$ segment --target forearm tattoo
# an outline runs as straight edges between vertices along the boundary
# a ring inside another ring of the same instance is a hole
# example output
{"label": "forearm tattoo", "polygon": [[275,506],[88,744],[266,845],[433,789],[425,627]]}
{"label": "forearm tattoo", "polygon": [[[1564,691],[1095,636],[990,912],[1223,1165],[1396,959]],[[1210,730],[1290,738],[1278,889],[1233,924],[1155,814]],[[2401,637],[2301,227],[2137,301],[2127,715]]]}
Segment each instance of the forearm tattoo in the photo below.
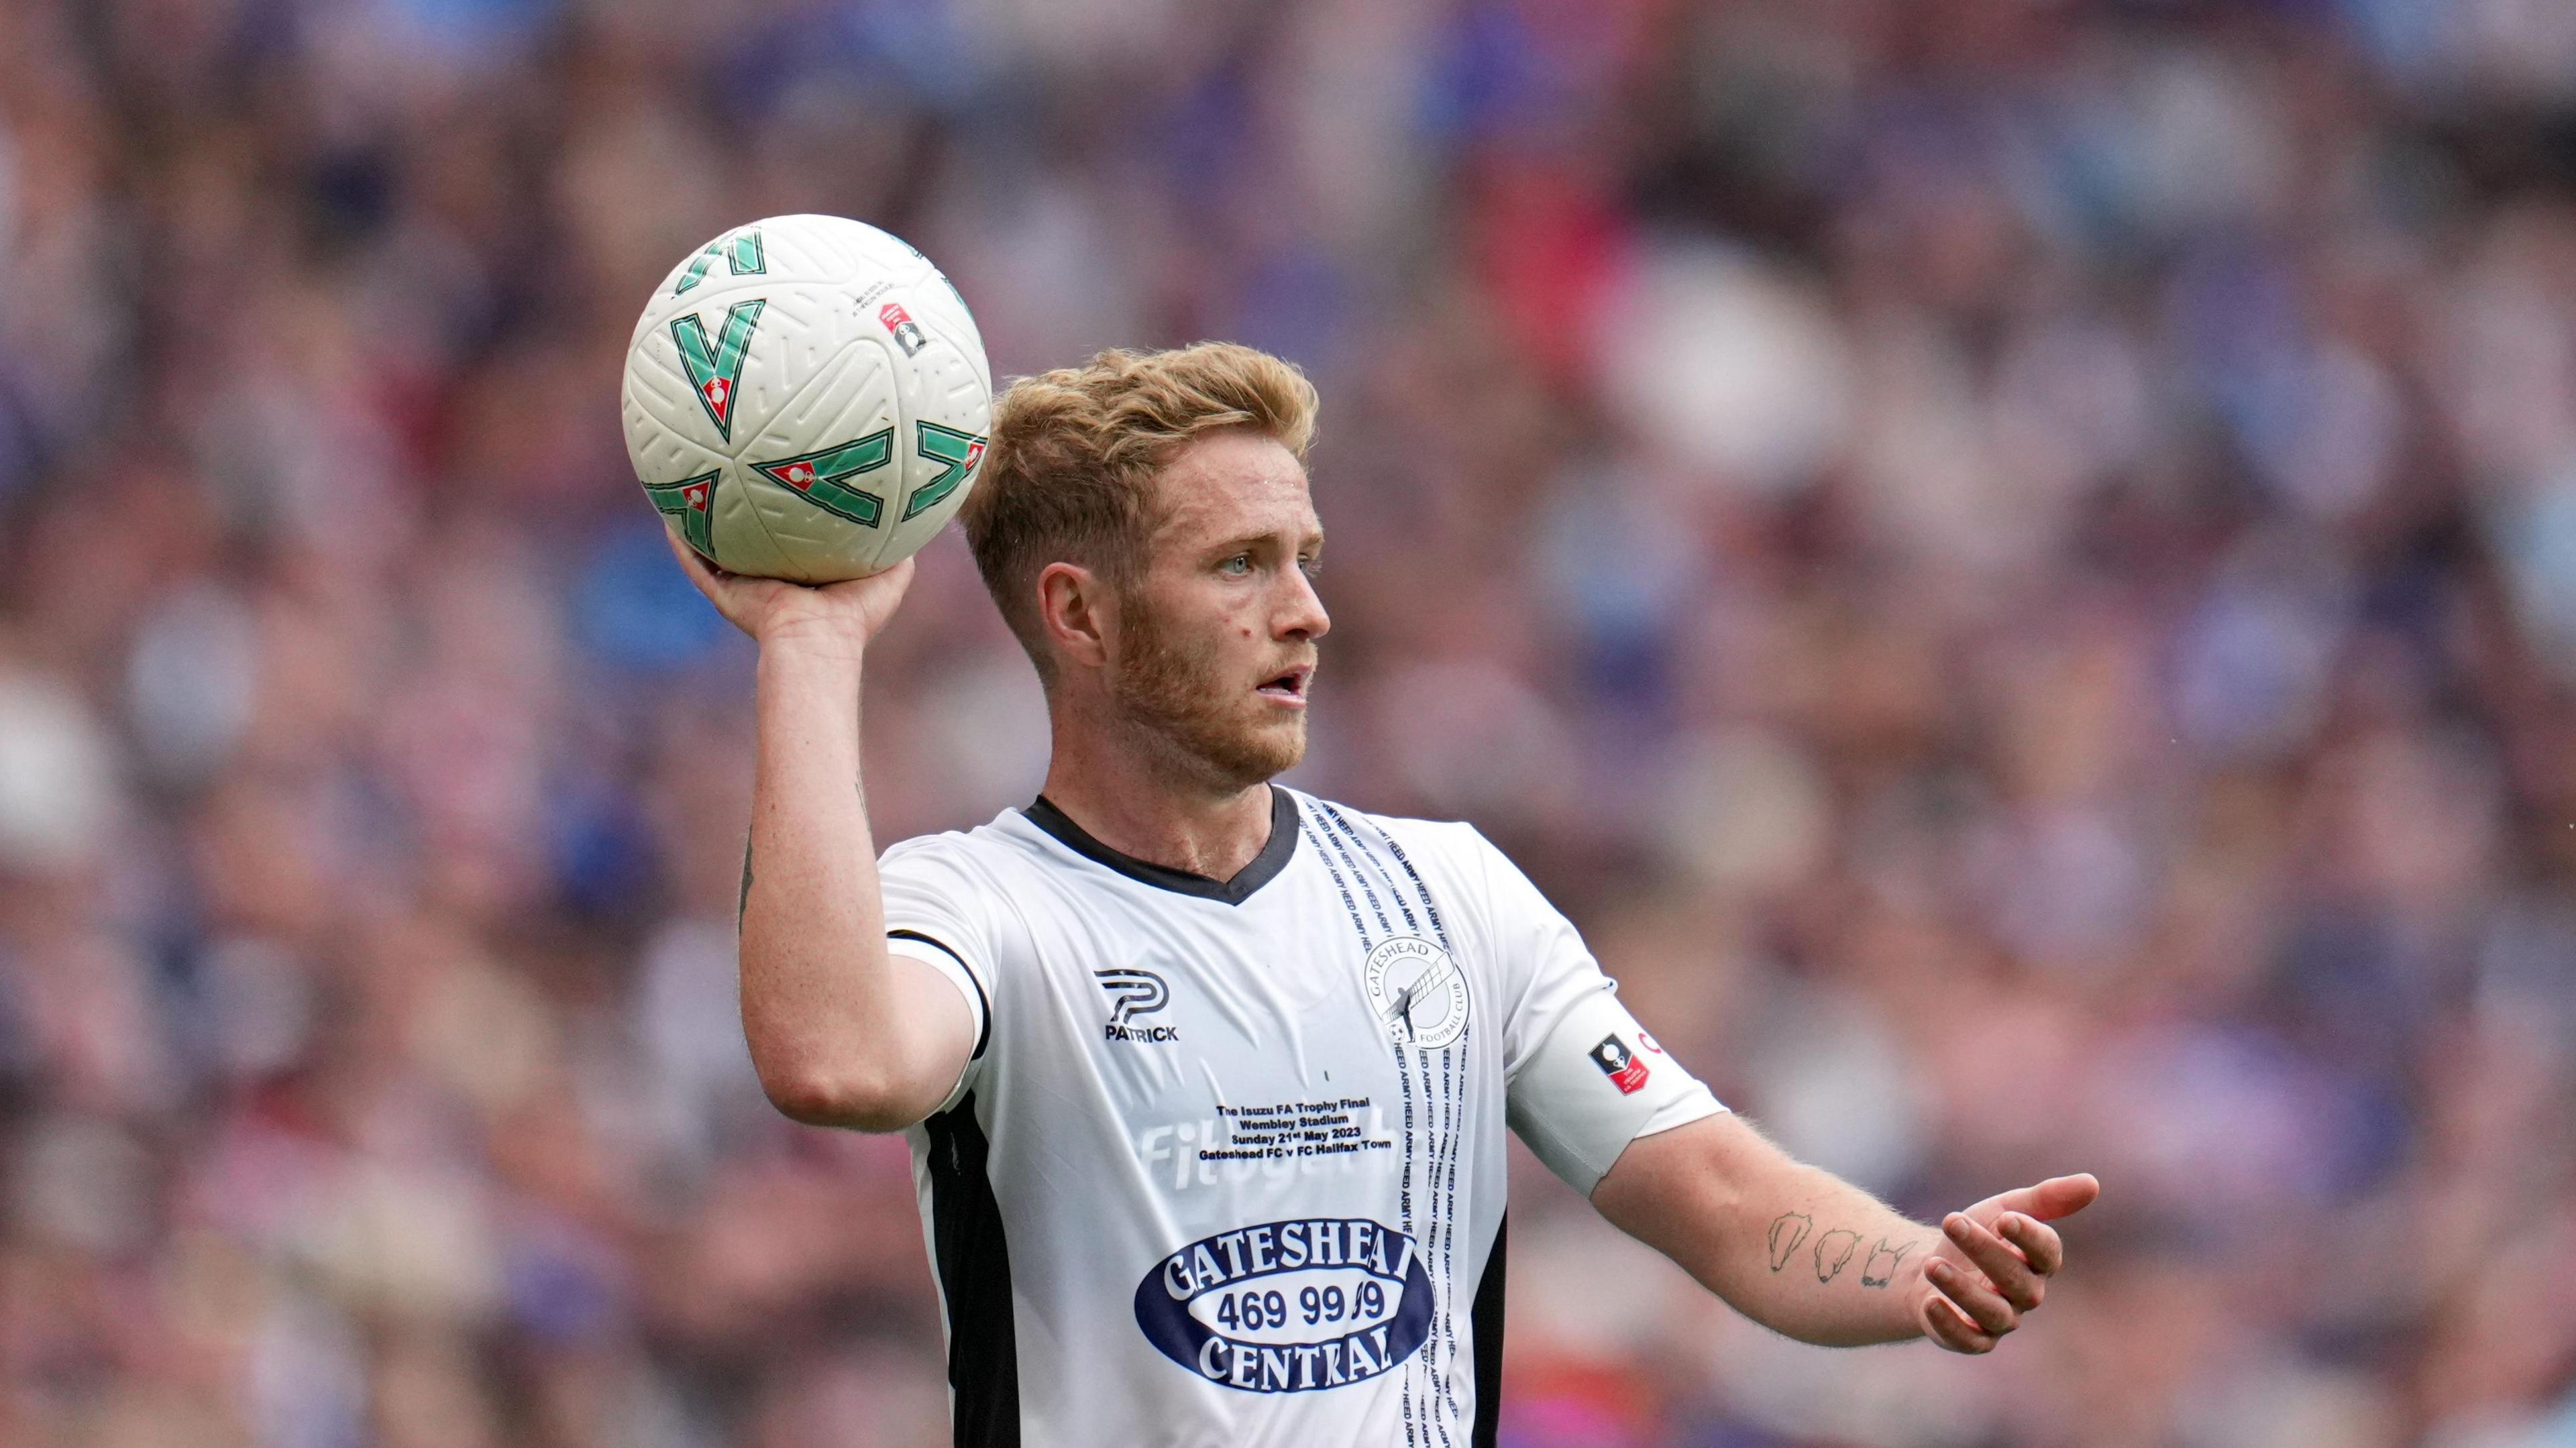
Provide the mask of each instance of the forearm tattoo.
{"label": "forearm tattoo", "polygon": [[1892,1280],[1898,1265],[1913,1249],[1916,1244],[1911,1242],[1891,1244],[1886,1238],[1881,1238],[1868,1255],[1862,1270],[1861,1286],[1884,1289]]}
{"label": "forearm tattoo", "polygon": [[1820,1284],[1830,1283],[1846,1266],[1856,1251],[1860,1235],[1846,1229],[1838,1229],[1826,1233],[1818,1239],[1813,1255],[1816,1276]]}
{"label": "forearm tattoo", "polygon": [[[1847,1229],[1832,1229],[1814,1238],[1814,1246],[1804,1256],[1821,1284],[1831,1284],[1859,1253],[1860,1233]],[[1788,1211],[1773,1219],[1768,1232],[1769,1269],[1777,1275],[1801,1257],[1800,1248],[1808,1243],[1815,1227],[1810,1215]],[[1882,1236],[1863,1258],[1859,1284],[1865,1288],[1886,1288],[1893,1280],[1899,1263],[1914,1250],[1915,1242],[1895,1242]]]}
{"label": "forearm tattoo", "polygon": [[1771,1270],[1776,1274],[1783,1269],[1790,1257],[1805,1240],[1812,1227],[1812,1218],[1800,1213],[1784,1213],[1771,1223],[1769,1231],[1770,1261]]}

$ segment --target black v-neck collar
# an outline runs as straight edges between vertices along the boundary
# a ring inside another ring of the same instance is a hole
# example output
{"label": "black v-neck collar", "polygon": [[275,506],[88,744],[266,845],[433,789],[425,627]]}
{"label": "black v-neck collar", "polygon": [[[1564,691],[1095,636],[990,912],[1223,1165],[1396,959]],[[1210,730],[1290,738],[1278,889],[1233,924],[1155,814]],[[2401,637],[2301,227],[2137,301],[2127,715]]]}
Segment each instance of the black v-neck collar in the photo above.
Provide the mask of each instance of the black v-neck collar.
{"label": "black v-neck collar", "polygon": [[1074,852],[1130,878],[1158,888],[1231,905],[1241,904],[1286,868],[1295,851],[1301,823],[1298,809],[1288,791],[1271,785],[1272,804],[1270,836],[1256,857],[1227,881],[1138,859],[1099,841],[1042,794],[1021,812],[1030,822]]}

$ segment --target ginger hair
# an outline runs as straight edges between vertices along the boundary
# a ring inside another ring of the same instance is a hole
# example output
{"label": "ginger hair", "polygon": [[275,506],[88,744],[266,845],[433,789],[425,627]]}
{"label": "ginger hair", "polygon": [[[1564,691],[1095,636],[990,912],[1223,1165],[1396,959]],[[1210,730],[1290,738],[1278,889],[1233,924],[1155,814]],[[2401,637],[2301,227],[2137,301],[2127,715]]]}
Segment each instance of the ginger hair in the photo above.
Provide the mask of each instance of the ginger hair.
{"label": "ginger hair", "polygon": [[1036,664],[1043,682],[1053,683],[1034,583],[1047,564],[1062,560],[1101,572],[1122,590],[1140,574],[1158,517],[1153,480],[1185,444],[1203,434],[1230,428],[1248,428],[1276,440],[1302,461],[1313,433],[1318,398],[1310,381],[1290,362],[1238,343],[1203,342],[1167,351],[1103,350],[1082,365],[1018,379],[998,398],[981,475],[961,508],[961,523],[982,577],[1007,623]]}

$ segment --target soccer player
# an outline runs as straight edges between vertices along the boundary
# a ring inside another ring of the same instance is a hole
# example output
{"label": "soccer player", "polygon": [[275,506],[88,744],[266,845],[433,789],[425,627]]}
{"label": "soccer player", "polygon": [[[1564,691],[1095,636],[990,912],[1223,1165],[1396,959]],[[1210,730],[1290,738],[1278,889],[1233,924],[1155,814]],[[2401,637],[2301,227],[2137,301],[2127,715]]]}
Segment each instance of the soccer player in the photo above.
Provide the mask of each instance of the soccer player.
{"label": "soccer player", "polygon": [[2091,1176],[2060,1177],[1991,1197],[1928,1228],[1782,1152],[1720,1104],[1632,1018],[1568,921],[1471,826],[1379,817],[1270,783],[1299,760],[1327,613],[1311,581],[1323,540],[1303,464],[1317,399],[1295,367],[1241,345],[1117,352],[1015,384],[1003,397],[963,525],[983,578],[1045,685],[1053,754],[1041,795],[977,828],[874,849],[859,784],[861,675],[868,642],[893,616],[913,566],[819,588],[717,574],[676,543],[673,552],[724,614],[758,640],[756,784],[740,926],[741,1004],[750,1051],[770,1100],[798,1122],[909,1134],[944,1312],[957,1444],[1450,1448],[1494,1443],[1504,1279],[1505,1125],[1606,1216],[1760,1323],[1815,1344],[1861,1344],[1924,1336],[1956,1352],[1985,1353],[2038,1304],[2064,1253],[2050,1222],[2095,1198]]}

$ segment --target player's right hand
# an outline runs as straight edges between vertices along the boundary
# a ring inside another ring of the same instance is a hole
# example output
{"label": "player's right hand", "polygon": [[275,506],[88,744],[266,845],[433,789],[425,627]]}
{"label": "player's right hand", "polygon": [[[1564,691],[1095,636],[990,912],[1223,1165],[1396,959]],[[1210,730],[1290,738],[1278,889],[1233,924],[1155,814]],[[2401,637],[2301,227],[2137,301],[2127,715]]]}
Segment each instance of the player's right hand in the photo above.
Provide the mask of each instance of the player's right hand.
{"label": "player's right hand", "polygon": [[2063,1239],[2046,1223],[2078,1213],[2100,1196],[2099,1180],[2088,1173],[2053,1178],[1989,1198],[1943,1219],[1944,1238],[1925,1260],[1915,1288],[1914,1319],[1928,1338],[1950,1351],[1972,1354],[1988,1352],[2043,1302],[2046,1280],[2063,1267]]}
{"label": "player's right hand", "polygon": [[666,541],[689,578],[726,618],[767,648],[781,646],[817,650],[855,665],[869,640],[892,618],[913,576],[914,562],[908,557],[883,572],[868,577],[817,586],[734,574],[715,568],[666,529]]}

